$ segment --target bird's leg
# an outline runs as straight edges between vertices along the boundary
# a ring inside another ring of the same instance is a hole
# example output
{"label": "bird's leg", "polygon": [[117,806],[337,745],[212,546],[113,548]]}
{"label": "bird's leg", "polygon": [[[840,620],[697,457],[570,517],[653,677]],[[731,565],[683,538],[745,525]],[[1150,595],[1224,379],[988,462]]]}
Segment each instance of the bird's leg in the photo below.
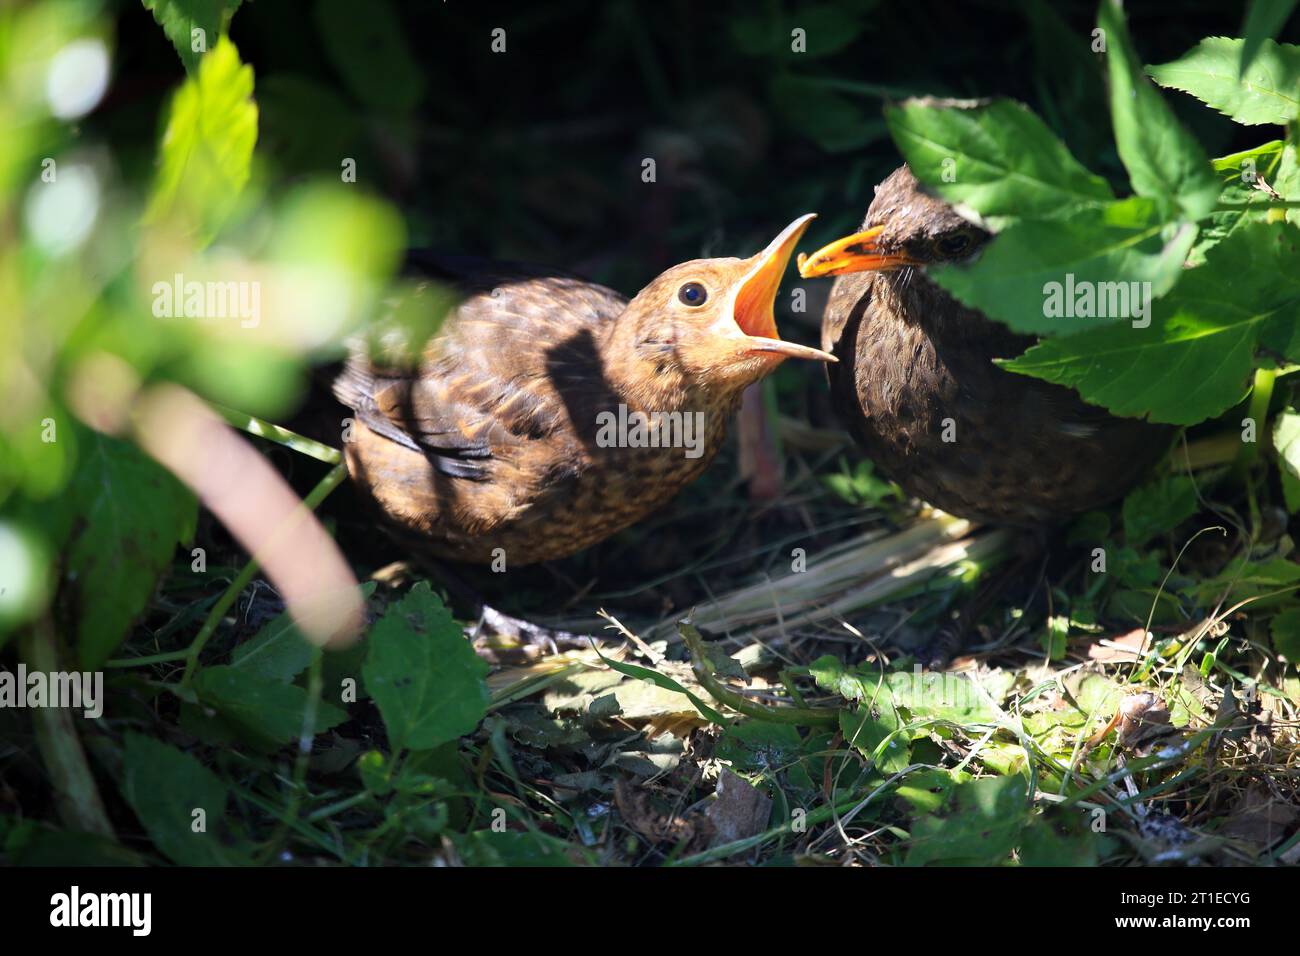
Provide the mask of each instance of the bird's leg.
{"label": "bird's leg", "polygon": [[1011,562],[1000,569],[993,578],[981,585],[972,598],[961,607],[955,620],[939,629],[929,642],[919,649],[917,656],[924,666],[932,670],[945,669],[953,658],[966,644],[978,621],[1014,581],[1035,561],[1046,557],[1046,540],[1042,534],[1035,532],[1018,536],[1016,540],[1016,552]]}

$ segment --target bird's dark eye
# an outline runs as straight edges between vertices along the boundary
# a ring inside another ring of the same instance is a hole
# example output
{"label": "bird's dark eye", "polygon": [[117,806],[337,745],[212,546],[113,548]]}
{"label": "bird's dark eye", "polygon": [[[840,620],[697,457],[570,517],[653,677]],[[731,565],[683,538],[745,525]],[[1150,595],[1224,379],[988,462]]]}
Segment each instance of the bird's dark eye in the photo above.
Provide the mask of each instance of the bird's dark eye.
{"label": "bird's dark eye", "polygon": [[971,244],[971,237],[965,233],[955,233],[939,240],[938,245],[940,252],[947,257],[957,257],[967,251]]}
{"label": "bird's dark eye", "polygon": [[678,297],[681,302],[689,306],[696,307],[705,303],[708,297],[708,290],[699,282],[690,282],[683,285],[679,290]]}

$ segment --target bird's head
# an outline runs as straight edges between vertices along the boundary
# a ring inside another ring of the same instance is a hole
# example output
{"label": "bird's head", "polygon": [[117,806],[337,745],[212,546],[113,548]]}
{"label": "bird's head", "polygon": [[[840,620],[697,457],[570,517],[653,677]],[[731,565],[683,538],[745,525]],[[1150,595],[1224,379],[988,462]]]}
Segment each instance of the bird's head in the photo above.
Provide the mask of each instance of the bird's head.
{"label": "bird's head", "polygon": [[699,384],[731,390],[741,388],[765,376],[787,357],[835,362],[834,356],[815,348],[779,339],[773,309],[780,282],[797,243],[814,215],[808,214],[788,225],[763,251],[747,259],[726,258],[693,260],[674,266],[657,277],[631,301],[621,321],[639,358],[656,366],[661,374],[673,372]]}
{"label": "bird's head", "polygon": [[860,231],[832,242],[808,256],[800,255],[798,264],[801,276],[807,278],[876,271],[887,271],[939,262],[961,262],[975,256],[991,237],[990,233],[965,219],[944,201],[924,192],[909,168],[905,165],[896,170],[879,185]]}

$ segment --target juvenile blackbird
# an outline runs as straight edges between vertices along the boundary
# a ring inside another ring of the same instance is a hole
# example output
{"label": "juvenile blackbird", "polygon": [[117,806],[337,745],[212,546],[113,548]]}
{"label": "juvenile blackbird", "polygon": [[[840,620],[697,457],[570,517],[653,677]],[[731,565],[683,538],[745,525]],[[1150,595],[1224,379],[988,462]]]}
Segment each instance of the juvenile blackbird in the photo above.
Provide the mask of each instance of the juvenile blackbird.
{"label": "juvenile blackbird", "polygon": [[827,368],[835,407],[871,459],[908,492],[956,516],[1001,525],[1041,528],[1120,496],[1167,450],[1174,429],[1111,415],[1066,388],[1000,369],[992,359],[1015,357],[1036,342],[963,305],[926,276],[926,264],[969,260],[992,237],[941,200],[925,193],[906,165],[879,184],[860,231],[798,260],[803,277],[837,275],[822,322],[822,346],[841,360]]}
{"label": "juvenile blackbird", "polygon": [[795,245],[813,216],[797,219],[754,257],[695,260],[668,269],[629,301],[607,287],[538,269],[496,265],[467,266],[444,260],[416,260],[426,274],[456,283],[466,296],[413,364],[379,361],[357,348],[333,386],[336,397],[355,411],[355,427],[344,451],[352,478],[394,528],[438,557],[485,564],[503,556],[509,567],[568,556],[628,526],[660,507],[703,471],[719,449],[744,388],[769,374],[787,357],[836,361],[818,349],[779,340],[773,313],[774,298]]}

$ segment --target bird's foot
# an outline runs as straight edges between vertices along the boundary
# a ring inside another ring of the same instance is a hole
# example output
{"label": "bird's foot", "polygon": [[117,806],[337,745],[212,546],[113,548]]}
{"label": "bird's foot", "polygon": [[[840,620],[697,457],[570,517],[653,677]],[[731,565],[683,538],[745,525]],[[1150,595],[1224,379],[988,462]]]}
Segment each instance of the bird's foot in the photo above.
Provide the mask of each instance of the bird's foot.
{"label": "bird's foot", "polygon": [[466,631],[477,654],[492,663],[530,663],[543,657],[556,655],[564,651],[590,647],[592,641],[586,636],[562,630],[548,628],[504,613],[484,604],[477,621]]}

